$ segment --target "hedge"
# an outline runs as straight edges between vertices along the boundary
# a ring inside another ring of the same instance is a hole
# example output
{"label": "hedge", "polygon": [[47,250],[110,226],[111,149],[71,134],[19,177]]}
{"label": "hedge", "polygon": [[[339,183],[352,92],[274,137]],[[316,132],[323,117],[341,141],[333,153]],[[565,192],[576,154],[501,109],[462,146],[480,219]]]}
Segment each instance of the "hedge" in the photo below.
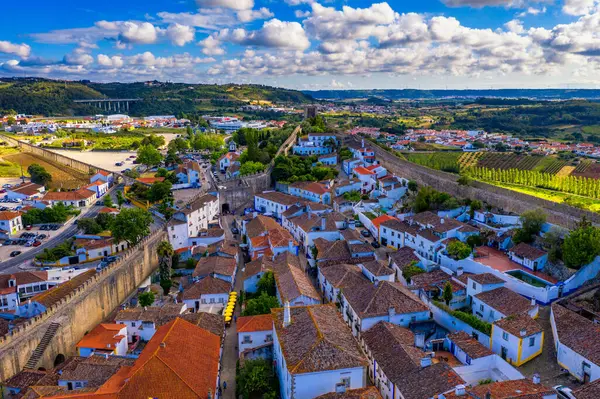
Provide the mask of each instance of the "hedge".
{"label": "hedge", "polygon": [[475,329],[489,336],[491,336],[492,327],[491,324],[481,320],[475,316],[471,314],[462,311],[449,309],[449,307],[442,303],[437,301],[432,301],[437,307],[443,310],[458,319],[466,323]]}

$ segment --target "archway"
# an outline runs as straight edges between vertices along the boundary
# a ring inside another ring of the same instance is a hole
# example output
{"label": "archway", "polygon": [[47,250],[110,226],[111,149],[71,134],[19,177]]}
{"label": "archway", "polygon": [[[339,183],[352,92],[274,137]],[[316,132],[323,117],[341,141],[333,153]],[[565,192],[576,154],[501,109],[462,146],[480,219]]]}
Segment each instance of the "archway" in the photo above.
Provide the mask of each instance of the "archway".
{"label": "archway", "polygon": [[228,214],[230,213],[230,205],[227,203],[223,203],[225,204],[222,204],[221,215]]}
{"label": "archway", "polygon": [[55,359],[54,362],[54,367],[55,367],[59,365],[64,362],[65,362],[66,359],[64,355],[62,354],[58,354]]}

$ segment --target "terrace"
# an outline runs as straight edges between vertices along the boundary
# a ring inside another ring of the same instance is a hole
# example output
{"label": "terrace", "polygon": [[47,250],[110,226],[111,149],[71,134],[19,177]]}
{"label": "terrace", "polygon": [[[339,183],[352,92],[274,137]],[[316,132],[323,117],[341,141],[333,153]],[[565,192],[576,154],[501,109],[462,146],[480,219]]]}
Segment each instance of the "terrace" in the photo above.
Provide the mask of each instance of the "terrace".
{"label": "terrace", "polygon": [[[534,276],[538,279],[546,282],[550,285],[557,284],[558,280],[540,271],[533,271],[509,259],[507,255],[503,252],[493,248],[484,246],[476,248],[476,256],[475,261],[482,264],[490,267],[500,272],[506,273],[523,281],[526,282],[524,278],[519,278],[527,274]],[[520,271],[523,273],[515,273],[515,271]]]}

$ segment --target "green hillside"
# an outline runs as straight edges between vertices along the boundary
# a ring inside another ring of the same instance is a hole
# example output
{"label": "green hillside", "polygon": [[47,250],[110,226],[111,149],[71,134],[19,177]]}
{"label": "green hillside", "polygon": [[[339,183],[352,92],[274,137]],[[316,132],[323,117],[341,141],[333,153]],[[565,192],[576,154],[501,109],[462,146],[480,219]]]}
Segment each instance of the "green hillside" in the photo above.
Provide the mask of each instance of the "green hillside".
{"label": "green hillside", "polygon": [[312,97],[297,91],[258,85],[212,85],[156,82],[120,83],[65,82],[41,79],[0,79],[0,110],[12,109],[21,113],[52,116],[83,115],[98,113],[97,108],[75,103],[71,100],[95,98],[140,98],[144,100],[131,104],[130,113],[135,116],[141,116],[153,114],[163,114],[192,113],[227,108],[232,110],[251,101],[271,102],[279,104],[295,104],[313,102]]}

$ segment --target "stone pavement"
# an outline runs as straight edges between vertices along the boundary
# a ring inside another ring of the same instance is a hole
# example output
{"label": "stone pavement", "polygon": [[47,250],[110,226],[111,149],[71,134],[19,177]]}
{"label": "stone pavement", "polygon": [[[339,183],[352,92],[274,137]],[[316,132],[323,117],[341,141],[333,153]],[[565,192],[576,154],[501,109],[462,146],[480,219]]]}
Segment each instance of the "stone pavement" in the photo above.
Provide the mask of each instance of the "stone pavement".
{"label": "stone pavement", "polygon": [[518,368],[521,373],[530,379],[536,373],[540,374],[541,382],[550,387],[560,385],[575,387],[579,385],[573,377],[566,373],[563,373],[556,360],[556,353],[550,319],[550,306],[540,306],[539,316],[536,320],[542,328],[544,333],[544,342],[541,354],[535,358]]}
{"label": "stone pavement", "polygon": [[[226,328],[226,334],[224,343],[222,359],[221,382],[222,388],[225,381],[227,388],[222,390],[222,398],[227,399],[234,399],[236,386],[235,382],[236,372],[236,365],[238,358],[236,324],[233,319],[230,326]],[[238,248],[239,259],[237,271],[235,279],[234,290],[239,293],[243,286],[243,274],[241,270],[244,264],[242,251]],[[231,224],[233,220],[233,215],[223,215],[221,221],[225,231],[226,239],[235,241],[231,232]],[[240,307],[238,302],[235,309],[234,314],[240,317]]]}

